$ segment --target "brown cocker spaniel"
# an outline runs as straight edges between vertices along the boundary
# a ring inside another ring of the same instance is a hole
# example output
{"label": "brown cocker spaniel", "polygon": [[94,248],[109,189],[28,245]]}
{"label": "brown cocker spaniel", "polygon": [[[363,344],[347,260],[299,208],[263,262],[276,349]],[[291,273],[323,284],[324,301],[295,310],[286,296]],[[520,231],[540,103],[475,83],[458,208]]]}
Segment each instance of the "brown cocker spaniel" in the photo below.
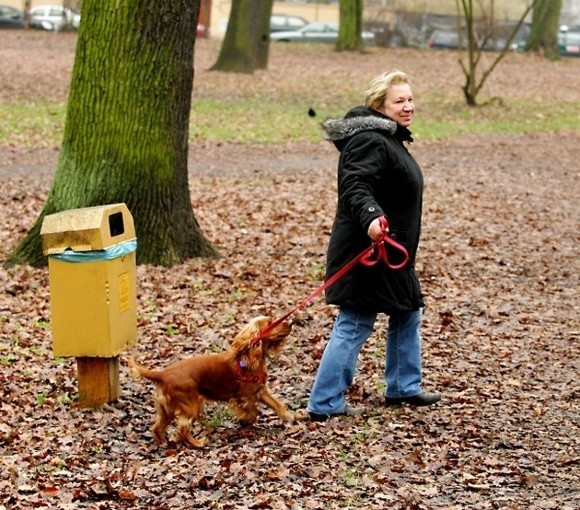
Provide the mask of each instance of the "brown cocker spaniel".
{"label": "brown cocker spaniel", "polygon": [[270,393],[266,384],[266,358],[279,352],[284,341],[291,331],[291,326],[285,321],[272,327],[272,321],[270,317],[261,316],[251,320],[234,338],[230,350],[217,354],[198,355],[174,363],[161,370],[152,370],[138,365],[131,356],[128,363],[133,375],[151,380],[157,385],[155,400],[157,414],[152,433],[157,443],[164,443],[166,439],[166,428],[176,418],[177,438],[194,447],[201,448],[207,444],[207,438],[197,439],[191,435],[191,427],[193,422],[200,418],[205,400],[229,402],[231,408],[239,420],[245,424],[252,424],[260,413],[257,403],[262,403],[273,409],[282,421],[293,421],[294,415]]}

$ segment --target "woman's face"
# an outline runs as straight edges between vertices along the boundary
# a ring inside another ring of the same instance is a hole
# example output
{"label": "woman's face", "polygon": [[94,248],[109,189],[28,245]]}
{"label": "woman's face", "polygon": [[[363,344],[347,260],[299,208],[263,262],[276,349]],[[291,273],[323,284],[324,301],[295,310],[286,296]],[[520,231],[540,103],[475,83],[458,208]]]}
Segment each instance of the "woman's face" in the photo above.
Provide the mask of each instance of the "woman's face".
{"label": "woman's face", "polygon": [[411,124],[413,115],[415,110],[412,93],[409,84],[404,83],[400,84],[395,84],[391,85],[388,92],[382,107],[380,111],[398,124],[404,127],[408,127]]}

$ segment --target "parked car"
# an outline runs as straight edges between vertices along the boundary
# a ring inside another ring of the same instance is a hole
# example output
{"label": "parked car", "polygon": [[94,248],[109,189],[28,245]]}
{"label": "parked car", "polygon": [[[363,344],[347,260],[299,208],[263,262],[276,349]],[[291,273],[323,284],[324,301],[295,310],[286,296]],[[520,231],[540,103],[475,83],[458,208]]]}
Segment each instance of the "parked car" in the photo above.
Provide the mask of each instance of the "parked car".
{"label": "parked car", "polygon": [[[294,31],[275,32],[270,35],[271,41],[288,42],[336,43],[338,38],[338,30],[339,26],[338,22],[315,22],[306,25],[298,30]],[[371,43],[374,38],[374,34],[363,30],[362,35],[364,43]]]}
{"label": "parked car", "polygon": [[373,43],[378,46],[395,48],[407,46],[407,41],[405,36],[400,30],[392,29],[390,24],[383,21],[373,20],[364,21],[363,30],[374,34]]}
{"label": "parked car", "polygon": [[453,29],[436,29],[431,34],[427,40],[427,46],[436,49],[464,49],[466,46],[466,36]]}
{"label": "parked car", "polygon": [[0,28],[23,28],[24,24],[22,12],[10,6],[0,5]]}
{"label": "parked car", "polygon": [[[426,41],[428,47],[438,49],[466,49],[468,45],[468,38],[465,30],[459,31],[456,29],[435,29]],[[489,35],[484,39],[485,28],[476,31],[476,39],[482,50],[489,51],[500,51],[504,49],[508,40],[516,26],[515,24],[497,24],[494,28],[493,34]],[[510,49],[517,50],[519,46],[526,41],[530,31],[530,27],[524,24],[520,26],[510,44]]]}
{"label": "parked car", "polygon": [[292,31],[297,30],[303,27],[308,24],[308,21],[302,17],[294,15],[278,14],[272,14],[270,21],[270,32]]}
{"label": "parked car", "polygon": [[30,10],[30,27],[40,29],[52,31],[71,30],[77,30],[80,24],[81,14],[69,8],[64,7],[61,5],[42,5],[34,8]]}
{"label": "parked car", "polygon": [[[483,46],[483,50],[496,51],[502,51],[505,47],[508,40],[512,35],[518,24],[511,22],[499,22],[494,25],[493,34],[487,38]],[[517,50],[520,45],[525,44],[531,30],[530,25],[524,23],[519,26],[510,44],[509,50]]]}
{"label": "parked car", "polygon": [[[294,31],[299,29],[307,25],[308,21],[300,16],[280,14],[272,14],[270,21],[270,33]],[[219,22],[219,31],[222,35],[226,33],[228,22],[226,19]]]}
{"label": "parked car", "polygon": [[560,29],[558,36],[558,50],[560,54],[568,56],[576,56],[580,57],[580,26],[570,27],[563,25]]}

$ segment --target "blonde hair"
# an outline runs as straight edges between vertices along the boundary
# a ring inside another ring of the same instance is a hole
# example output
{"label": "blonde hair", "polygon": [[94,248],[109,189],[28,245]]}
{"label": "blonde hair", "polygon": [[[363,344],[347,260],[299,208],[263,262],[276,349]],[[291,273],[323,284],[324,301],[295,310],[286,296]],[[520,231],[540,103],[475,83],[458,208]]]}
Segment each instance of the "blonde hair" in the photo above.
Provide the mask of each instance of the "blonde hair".
{"label": "blonde hair", "polygon": [[380,107],[384,102],[391,86],[399,84],[409,84],[407,74],[402,71],[396,69],[384,73],[374,78],[370,83],[368,88],[365,92],[365,106],[376,109]]}

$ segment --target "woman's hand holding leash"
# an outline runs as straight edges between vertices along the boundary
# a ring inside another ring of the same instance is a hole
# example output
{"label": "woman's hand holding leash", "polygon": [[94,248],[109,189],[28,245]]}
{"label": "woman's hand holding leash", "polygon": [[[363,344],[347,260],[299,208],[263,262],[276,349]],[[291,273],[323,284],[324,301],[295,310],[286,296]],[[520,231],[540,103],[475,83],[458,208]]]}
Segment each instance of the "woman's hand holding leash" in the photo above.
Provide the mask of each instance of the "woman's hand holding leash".
{"label": "woman's hand holding leash", "polygon": [[388,231],[388,224],[386,219],[383,215],[373,220],[369,226],[367,233],[370,238],[373,242],[380,242]]}
{"label": "woman's hand holding leash", "polygon": [[[368,253],[360,259],[360,263],[366,266],[373,266],[382,260],[389,268],[395,270],[403,268],[408,262],[410,257],[406,248],[402,245],[394,240],[388,235],[389,231],[388,222],[385,216],[378,217],[370,224],[367,232],[369,236],[373,241],[373,245]],[[399,263],[390,263],[387,252],[386,244],[401,253],[402,259]]]}

